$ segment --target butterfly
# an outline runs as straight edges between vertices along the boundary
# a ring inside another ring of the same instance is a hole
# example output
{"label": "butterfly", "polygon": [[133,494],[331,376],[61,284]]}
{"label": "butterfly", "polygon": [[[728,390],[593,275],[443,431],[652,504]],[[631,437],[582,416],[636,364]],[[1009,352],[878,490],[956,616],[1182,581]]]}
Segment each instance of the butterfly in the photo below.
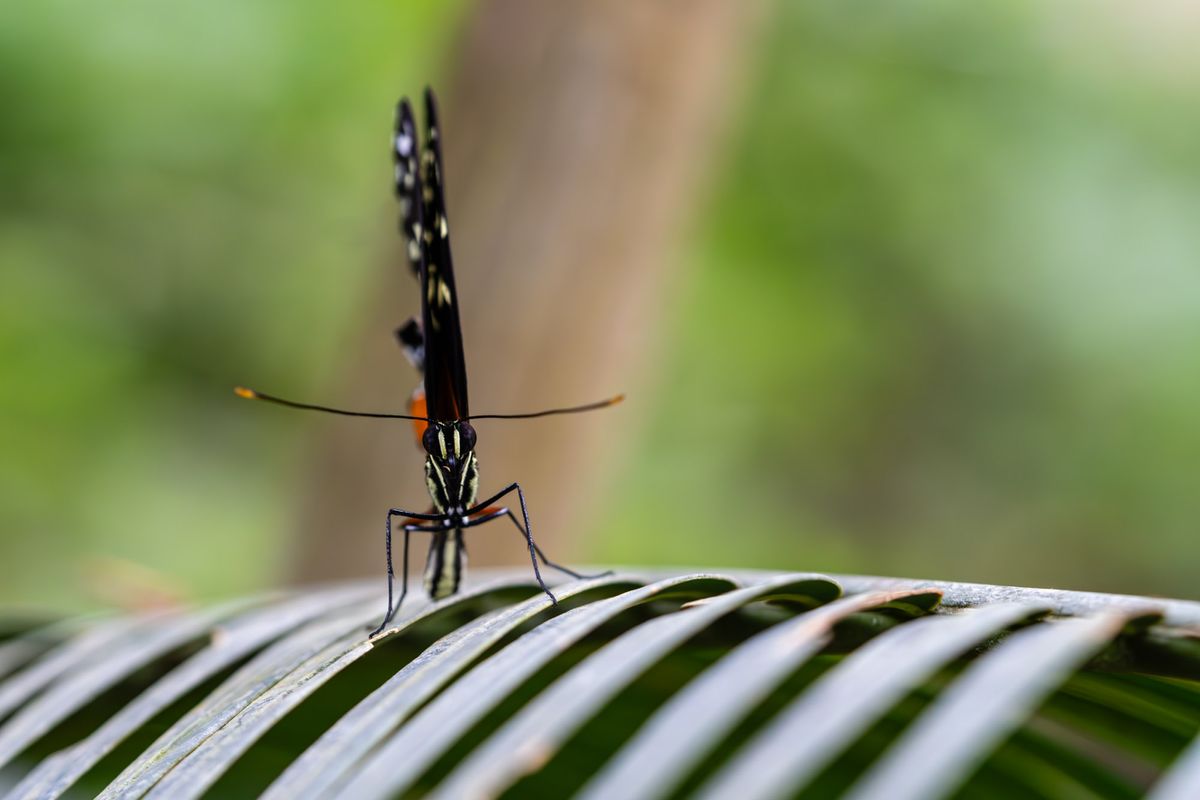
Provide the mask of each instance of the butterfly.
{"label": "butterfly", "polygon": [[[433,507],[423,513],[391,507],[386,516],[387,609],[383,620],[371,635],[378,635],[396,614],[408,592],[409,535],[419,532],[432,534],[424,572],[424,585],[431,598],[438,599],[457,593],[467,569],[464,531],[494,520],[508,519],[524,536],[537,583],[554,603],[558,602],[541,575],[538,562],[576,578],[588,577],[548,560],[533,537],[525,494],[515,481],[483,500],[478,500],[480,477],[476,453],[477,433],[471,421],[482,419],[522,419],[595,410],[622,402],[623,394],[584,405],[517,414],[471,414],[457,289],[455,284],[445,197],[441,139],[436,100],[431,89],[424,94],[426,123],[424,141],[419,141],[412,107],[406,97],[398,103],[391,147],[394,161],[394,189],[400,208],[400,227],[406,239],[406,258],[421,287],[421,313],[396,330],[396,336],[407,358],[424,376],[411,398],[407,414],[362,412],[298,402],[240,387],[234,390],[239,397],[262,400],[289,407],[350,416],[412,420],[425,455],[425,478]],[[392,553],[393,523],[398,517],[403,535],[403,562],[400,597],[393,603],[394,571]],[[520,520],[509,506],[496,504],[515,493],[520,511]]]}

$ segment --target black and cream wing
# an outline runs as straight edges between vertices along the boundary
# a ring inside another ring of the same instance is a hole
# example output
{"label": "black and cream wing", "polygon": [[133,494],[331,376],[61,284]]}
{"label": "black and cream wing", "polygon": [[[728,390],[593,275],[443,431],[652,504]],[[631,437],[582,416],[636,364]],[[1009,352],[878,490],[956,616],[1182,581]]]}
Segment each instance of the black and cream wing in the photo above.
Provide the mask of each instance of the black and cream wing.
{"label": "black and cream wing", "polygon": [[407,239],[406,255],[411,268],[420,281],[422,310],[419,320],[412,320],[395,332],[408,358],[423,372],[428,416],[433,420],[465,420],[469,415],[466,371],[449,238],[436,101],[431,91],[426,89],[426,135],[423,143],[418,140],[414,114],[407,98],[401,100],[397,107],[393,149],[395,161],[395,190],[400,206],[400,226]]}
{"label": "black and cream wing", "polygon": [[420,175],[416,182],[421,188],[421,209],[418,220],[421,252],[422,326],[424,337],[425,387],[428,415],[435,420],[465,420],[469,418],[468,389],[457,292],[454,277],[445,200],[443,163],[441,153],[441,134],[434,95],[428,88],[425,93],[426,115],[426,135],[421,156]]}
{"label": "black and cream wing", "polygon": [[[419,161],[419,145],[412,108],[406,97],[397,104],[392,149],[394,161],[394,189],[400,208],[399,227],[406,240],[405,255],[413,274],[420,279],[425,247],[421,236],[423,217],[423,205]],[[424,338],[419,316],[411,318],[394,332],[406,356],[415,368],[424,373]]]}
{"label": "black and cream wing", "polygon": [[408,99],[404,98],[397,104],[393,144],[395,193],[400,205],[400,227],[407,240],[406,254],[413,273],[419,277],[423,254],[421,232],[423,228],[423,206],[418,142],[413,112]]}

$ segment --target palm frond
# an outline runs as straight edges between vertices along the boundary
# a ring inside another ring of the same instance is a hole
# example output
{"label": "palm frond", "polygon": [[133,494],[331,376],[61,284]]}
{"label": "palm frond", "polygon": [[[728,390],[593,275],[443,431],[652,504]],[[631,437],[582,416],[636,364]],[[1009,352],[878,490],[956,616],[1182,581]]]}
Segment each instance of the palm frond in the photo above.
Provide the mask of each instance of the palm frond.
{"label": "palm frond", "polygon": [[54,622],[15,633],[0,644],[0,790],[7,798],[264,796],[270,798],[397,797],[766,798],[847,796],[858,800],[998,796],[1183,799],[1200,798],[1200,602],[875,577],[755,572],[630,571],[558,585],[556,606],[521,572],[494,571],[460,595],[433,603],[410,597],[394,626],[372,640],[366,634],[383,606],[376,583],[306,589],[192,610]]}

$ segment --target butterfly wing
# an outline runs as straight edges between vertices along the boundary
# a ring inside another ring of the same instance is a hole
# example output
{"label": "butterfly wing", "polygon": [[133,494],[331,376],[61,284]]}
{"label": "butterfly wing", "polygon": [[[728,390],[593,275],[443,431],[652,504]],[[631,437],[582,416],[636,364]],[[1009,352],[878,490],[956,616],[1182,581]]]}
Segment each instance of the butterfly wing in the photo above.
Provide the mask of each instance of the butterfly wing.
{"label": "butterfly wing", "polygon": [[419,146],[413,112],[408,99],[404,98],[397,104],[393,144],[395,192],[400,205],[400,226],[407,239],[407,256],[414,275],[420,277],[424,251],[421,235],[423,227],[424,210],[419,163]]}
{"label": "butterfly wing", "polygon": [[423,148],[418,162],[416,131],[412,110],[406,99],[398,106],[394,147],[396,162],[396,191],[401,204],[402,226],[407,237],[409,262],[420,279],[422,304],[421,330],[425,391],[428,417],[441,421],[465,420],[469,417],[467,382],[456,289],[450,247],[436,101],[431,90],[425,93],[427,129]]}
{"label": "butterfly wing", "polygon": [[457,290],[455,284],[445,203],[444,176],[436,101],[431,90],[425,92],[426,114],[426,134],[422,156],[423,241],[425,245],[425,258],[421,273],[423,325],[425,336],[425,380],[429,417],[439,420],[466,420],[469,416],[467,377],[461,332]]}

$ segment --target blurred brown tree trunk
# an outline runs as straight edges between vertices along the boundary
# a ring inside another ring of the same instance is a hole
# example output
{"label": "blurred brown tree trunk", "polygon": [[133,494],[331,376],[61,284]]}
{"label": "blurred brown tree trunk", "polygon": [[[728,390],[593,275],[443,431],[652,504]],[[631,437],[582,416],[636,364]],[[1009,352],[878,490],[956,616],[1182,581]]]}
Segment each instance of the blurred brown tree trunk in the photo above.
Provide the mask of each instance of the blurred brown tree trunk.
{"label": "blurred brown tree trunk", "polygon": [[[637,429],[662,320],[670,306],[668,273],[678,259],[679,235],[722,142],[732,111],[729,100],[762,11],[760,4],[718,0],[672,0],[659,2],[523,0],[487,0],[474,7],[454,53],[454,82],[440,91],[449,206],[473,407],[476,413],[521,411],[584,402],[627,390],[627,405],[594,414],[543,420],[478,423],[482,494],[519,480],[528,496],[535,535],[553,559],[571,561],[580,531],[595,510],[604,472]],[[380,572],[386,508],[428,509],[420,454],[407,426],[329,420],[322,430],[300,520],[295,576],[305,580]],[[415,382],[390,333],[419,307],[415,283],[405,272],[398,238],[390,246],[375,307],[348,357],[344,398],[364,408],[400,408]],[[515,528],[500,522],[470,532],[467,546],[475,563],[518,563],[526,556]],[[421,567],[425,541],[416,540],[412,566]]]}

